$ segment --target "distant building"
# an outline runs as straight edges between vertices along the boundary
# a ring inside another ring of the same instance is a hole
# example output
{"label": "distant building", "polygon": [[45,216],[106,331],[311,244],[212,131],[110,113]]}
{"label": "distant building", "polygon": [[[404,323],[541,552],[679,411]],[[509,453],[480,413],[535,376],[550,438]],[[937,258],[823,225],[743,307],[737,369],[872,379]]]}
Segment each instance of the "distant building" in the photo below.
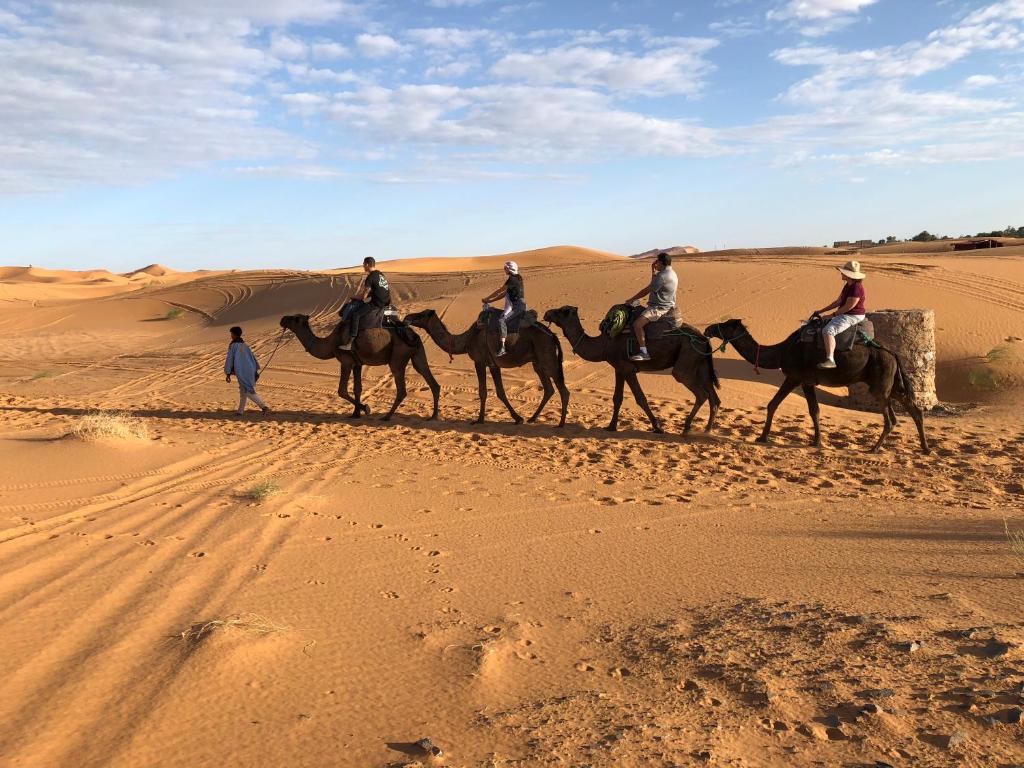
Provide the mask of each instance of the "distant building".
{"label": "distant building", "polygon": [[835,241],[832,248],[862,248],[871,247],[877,244],[876,241],[868,239],[861,239],[863,240],[851,241],[844,240],[842,241]]}
{"label": "distant building", "polygon": [[1003,243],[997,240],[989,238],[958,242],[953,243],[954,251],[959,251],[991,248],[998,247],[1002,247]]}

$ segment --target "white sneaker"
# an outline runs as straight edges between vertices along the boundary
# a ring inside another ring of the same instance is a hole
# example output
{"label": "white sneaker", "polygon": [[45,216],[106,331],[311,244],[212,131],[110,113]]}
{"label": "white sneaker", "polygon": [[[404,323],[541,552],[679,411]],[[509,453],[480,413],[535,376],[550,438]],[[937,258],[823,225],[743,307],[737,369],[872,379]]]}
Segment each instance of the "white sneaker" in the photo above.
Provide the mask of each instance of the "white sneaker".
{"label": "white sneaker", "polygon": [[818,369],[835,369],[837,366],[834,360],[827,359],[817,364]]}
{"label": "white sneaker", "polygon": [[350,342],[348,343],[339,345],[338,349],[345,351],[351,351],[352,347],[352,343]]}
{"label": "white sneaker", "polygon": [[629,359],[637,362],[648,361],[652,360],[648,352],[640,351],[632,355],[631,355]]}

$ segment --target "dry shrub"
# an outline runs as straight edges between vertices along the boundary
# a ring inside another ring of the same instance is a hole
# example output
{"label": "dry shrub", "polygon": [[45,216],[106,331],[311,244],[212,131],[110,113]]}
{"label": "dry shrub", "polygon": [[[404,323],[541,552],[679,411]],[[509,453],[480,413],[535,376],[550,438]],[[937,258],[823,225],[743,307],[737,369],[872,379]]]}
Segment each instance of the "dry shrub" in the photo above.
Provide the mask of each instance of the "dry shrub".
{"label": "dry shrub", "polygon": [[289,632],[291,627],[280,625],[256,613],[233,614],[223,619],[211,620],[194,624],[174,637],[175,640],[180,640],[188,651],[194,650],[200,643],[214,633],[225,634],[232,632],[238,632],[258,636],[265,636]]}
{"label": "dry shrub", "polygon": [[78,439],[89,440],[113,439],[120,440],[143,440],[148,439],[148,429],[143,419],[126,412],[105,412],[100,411],[87,414],[81,417],[72,429],[70,434]]}
{"label": "dry shrub", "polygon": [[1023,565],[1024,563],[1024,530],[1011,530],[1007,521],[1004,517],[1004,528],[1007,539],[1011,549]]}
{"label": "dry shrub", "polygon": [[165,320],[173,320],[178,318],[183,315],[184,310],[179,307],[173,307],[168,310],[165,316]]}
{"label": "dry shrub", "polygon": [[245,497],[257,503],[262,503],[272,496],[280,492],[280,488],[273,480],[265,480],[256,484],[245,492]]}

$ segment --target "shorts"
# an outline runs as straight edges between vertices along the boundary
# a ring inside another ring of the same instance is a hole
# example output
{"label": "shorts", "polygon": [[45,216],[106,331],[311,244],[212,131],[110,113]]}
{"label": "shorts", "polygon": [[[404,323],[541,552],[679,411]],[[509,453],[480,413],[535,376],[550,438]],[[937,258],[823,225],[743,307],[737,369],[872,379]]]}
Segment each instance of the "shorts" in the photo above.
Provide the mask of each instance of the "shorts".
{"label": "shorts", "polygon": [[672,311],[672,308],[649,307],[649,306],[642,311],[641,316],[650,322],[654,322],[662,318]]}
{"label": "shorts", "polygon": [[862,315],[842,314],[844,315],[838,315],[829,320],[822,330],[822,333],[834,337],[864,320],[866,316]]}

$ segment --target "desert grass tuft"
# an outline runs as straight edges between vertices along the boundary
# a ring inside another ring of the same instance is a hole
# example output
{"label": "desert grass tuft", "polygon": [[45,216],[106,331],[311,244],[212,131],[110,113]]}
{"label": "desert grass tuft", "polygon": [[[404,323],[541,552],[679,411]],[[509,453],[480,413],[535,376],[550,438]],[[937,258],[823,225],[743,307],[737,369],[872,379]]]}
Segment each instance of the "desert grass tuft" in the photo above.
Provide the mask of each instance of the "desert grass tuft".
{"label": "desert grass tuft", "polygon": [[1004,517],[1004,529],[1007,540],[1012,551],[1016,556],[1023,566],[1024,564],[1024,530],[1011,530],[1008,522]]}
{"label": "desert grass tuft", "polygon": [[188,652],[192,651],[203,641],[215,633],[222,634],[237,632],[259,636],[266,636],[290,632],[292,628],[272,621],[256,613],[232,614],[224,619],[217,619],[196,623],[172,638],[181,641]]}
{"label": "desert grass tuft", "polygon": [[35,381],[43,379],[50,378],[54,375],[49,371],[40,371],[35,373],[30,377],[30,381]]}
{"label": "desert grass tuft", "polygon": [[124,440],[143,440],[149,438],[148,429],[143,419],[126,412],[110,412],[96,411],[80,417],[70,432],[71,436],[85,440],[113,439]]}
{"label": "desert grass tuft", "polygon": [[272,496],[280,492],[280,487],[272,480],[264,480],[249,488],[245,493],[245,497],[257,503],[262,503]]}
{"label": "desert grass tuft", "polygon": [[985,356],[988,362],[996,362],[1009,361],[1013,360],[1016,356],[1014,348],[1009,344],[1001,344],[990,350]]}
{"label": "desert grass tuft", "polygon": [[173,307],[168,310],[165,316],[165,320],[172,320],[176,319],[182,315],[184,311],[181,307]]}
{"label": "desert grass tuft", "polygon": [[968,382],[973,388],[984,391],[995,391],[999,386],[998,382],[992,371],[986,368],[976,368],[968,372]]}

